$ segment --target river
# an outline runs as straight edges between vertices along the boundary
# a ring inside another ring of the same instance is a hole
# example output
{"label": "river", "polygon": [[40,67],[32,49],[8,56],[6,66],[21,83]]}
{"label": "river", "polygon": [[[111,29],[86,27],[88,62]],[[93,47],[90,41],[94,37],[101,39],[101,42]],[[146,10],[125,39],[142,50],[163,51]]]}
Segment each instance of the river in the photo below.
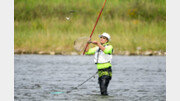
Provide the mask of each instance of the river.
{"label": "river", "polygon": [[114,55],[112,61],[112,79],[110,82],[108,89],[109,96],[101,96],[100,94],[98,82],[98,75],[91,79],[87,82],[78,88],[69,93],[53,94],[50,92],[65,92],[72,89],[83,82],[95,73],[97,70],[96,66],[93,61],[94,56],[76,56],[54,55],[14,55],[14,97],[15,101],[67,101],[114,101],[166,101],[166,56],[128,56]]}

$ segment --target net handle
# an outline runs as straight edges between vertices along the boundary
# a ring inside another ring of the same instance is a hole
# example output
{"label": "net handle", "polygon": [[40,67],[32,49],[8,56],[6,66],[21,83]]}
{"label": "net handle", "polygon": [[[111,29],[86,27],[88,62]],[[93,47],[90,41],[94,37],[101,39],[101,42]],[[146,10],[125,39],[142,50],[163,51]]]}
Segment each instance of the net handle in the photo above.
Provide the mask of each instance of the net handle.
{"label": "net handle", "polygon": [[[99,19],[103,10],[103,9],[105,6],[107,0],[105,0],[105,1],[99,14],[93,29],[91,33],[89,41],[91,41],[91,38],[95,29]],[[84,55],[89,44],[88,41],[83,52],[83,56]]]}

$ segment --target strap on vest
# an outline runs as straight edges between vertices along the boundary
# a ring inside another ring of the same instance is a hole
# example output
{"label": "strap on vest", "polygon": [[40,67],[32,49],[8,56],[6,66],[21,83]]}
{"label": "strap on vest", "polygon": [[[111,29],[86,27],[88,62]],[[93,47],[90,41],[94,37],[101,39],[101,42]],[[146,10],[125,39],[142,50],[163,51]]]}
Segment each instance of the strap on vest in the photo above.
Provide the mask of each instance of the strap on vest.
{"label": "strap on vest", "polygon": [[99,55],[100,49],[99,47],[97,57],[97,62],[94,64],[97,64],[99,59]]}

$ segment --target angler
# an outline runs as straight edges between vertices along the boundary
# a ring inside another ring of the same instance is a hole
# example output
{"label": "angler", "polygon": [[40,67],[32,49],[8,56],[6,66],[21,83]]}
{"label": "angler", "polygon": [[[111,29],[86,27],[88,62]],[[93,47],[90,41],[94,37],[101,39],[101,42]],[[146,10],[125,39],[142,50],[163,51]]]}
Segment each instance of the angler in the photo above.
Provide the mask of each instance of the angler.
{"label": "angler", "polygon": [[95,54],[95,56],[94,60],[95,64],[97,64],[98,73],[99,79],[98,77],[99,88],[100,86],[101,95],[108,95],[107,91],[108,85],[111,79],[112,75],[112,71],[111,66],[112,68],[111,61],[112,57],[113,49],[112,45],[109,44],[110,39],[110,35],[108,33],[104,33],[101,35],[99,35],[100,39],[100,42],[96,41],[90,41],[88,42],[96,45],[97,45],[96,47],[88,49],[88,48],[84,51],[86,51],[85,53],[86,55],[90,55]]}

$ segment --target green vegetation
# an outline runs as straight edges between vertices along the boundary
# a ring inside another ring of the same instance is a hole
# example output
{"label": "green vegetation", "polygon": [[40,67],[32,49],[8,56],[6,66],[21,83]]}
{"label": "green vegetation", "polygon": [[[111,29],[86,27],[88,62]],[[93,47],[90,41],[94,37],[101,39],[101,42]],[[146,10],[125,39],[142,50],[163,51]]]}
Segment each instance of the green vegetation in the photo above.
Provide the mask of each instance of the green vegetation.
{"label": "green vegetation", "polygon": [[[85,36],[89,36],[92,30],[98,15],[101,9],[104,0],[45,0],[14,0],[14,46],[15,50],[24,51],[30,53],[34,53],[42,51],[47,52],[51,51],[61,53],[69,53],[75,51],[73,47],[74,41],[79,37]],[[93,38],[97,40],[99,34],[106,32],[110,34],[112,39],[111,43],[114,47],[114,52],[119,54],[119,51],[129,51],[132,53],[136,53],[137,47],[141,47],[141,51],[158,51],[160,50],[164,52],[166,51],[166,0],[107,0],[107,2],[97,26],[94,33]],[[69,20],[65,19],[70,16]]]}

